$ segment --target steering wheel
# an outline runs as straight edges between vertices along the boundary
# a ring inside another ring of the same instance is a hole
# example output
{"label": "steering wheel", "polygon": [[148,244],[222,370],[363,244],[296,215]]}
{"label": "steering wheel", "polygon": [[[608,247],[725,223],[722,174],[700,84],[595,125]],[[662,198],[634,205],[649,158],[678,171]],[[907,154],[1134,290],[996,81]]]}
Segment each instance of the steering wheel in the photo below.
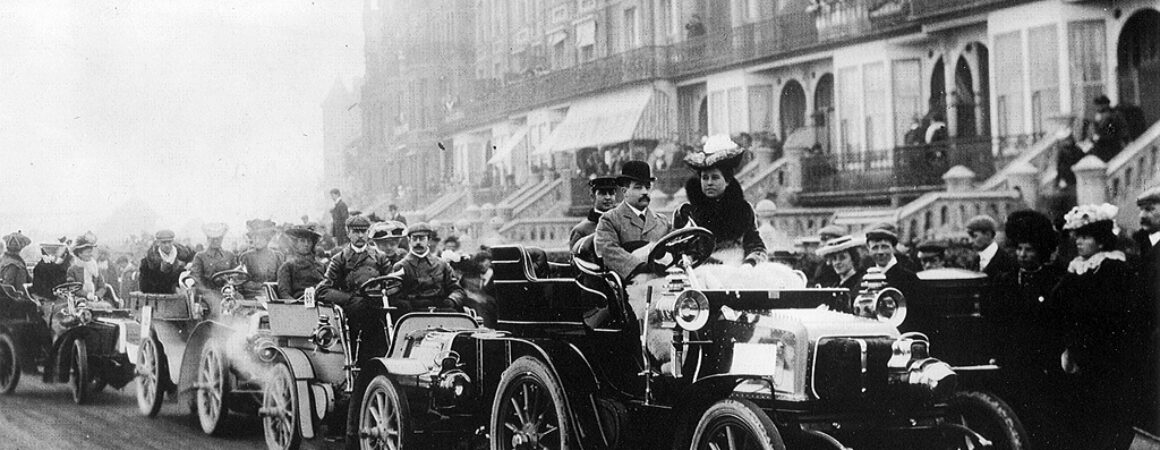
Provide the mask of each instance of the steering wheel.
{"label": "steering wheel", "polygon": [[231,269],[218,272],[212,275],[211,279],[214,283],[222,285],[237,286],[241,285],[250,280],[250,275],[246,271],[238,269]]}
{"label": "steering wheel", "polygon": [[402,286],[402,280],[400,276],[396,275],[382,275],[370,279],[361,284],[357,291],[357,295],[366,297],[381,298],[384,292],[389,296],[393,296],[401,290]]}
{"label": "steering wheel", "polygon": [[[666,269],[678,263],[683,256],[689,256],[691,263],[691,267],[695,267],[706,261],[712,253],[715,247],[715,241],[712,232],[704,228],[698,227],[688,227],[671,232],[656,243],[647,258],[647,262],[656,267]],[[666,255],[672,255],[671,261],[664,263],[658,261]]]}
{"label": "steering wheel", "polygon": [[82,289],[84,283],[80,282],[65,282],[54,287],[52,290],[54,294],[59,297],[63,296],[66,294],[75,294]]}

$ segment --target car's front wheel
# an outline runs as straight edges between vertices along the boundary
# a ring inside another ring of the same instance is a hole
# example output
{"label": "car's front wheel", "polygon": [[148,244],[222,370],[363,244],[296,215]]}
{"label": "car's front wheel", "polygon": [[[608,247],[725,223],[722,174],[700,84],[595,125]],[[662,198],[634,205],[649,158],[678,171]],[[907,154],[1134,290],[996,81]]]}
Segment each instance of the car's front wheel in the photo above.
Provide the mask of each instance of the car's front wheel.
{"label": "car's front wheel", "polygon": [[7,334],[0,334],[0,393],[5,394],[9,394],[13,393],[19,382],[21,374],[20,360],[17,355],[15,344],[11,336]]}
{"label": "car's front wheel", "polygon": [[778,431],[770,418],[758,407],[750,401],[742,399],[722,399],[711,405],[701,416],[693,433],[691,450],[784,450],[785,446]]}
{"label": "car's front wheel", "polygon": [[259,413],[262,417],[263,430],[267,448],[281,450],[295,450],[300,447],[302,438],[299,426],[299,401],[298,392],[295,387],[295,380],[287,363],[278,363],[269,373],[269,377],[264,384],[263,391],[262,406]]}
{"label": "car's front wheel", "polygon": [[77,404],[83,404],[87,402],[92,392],[92,387],[90,369],[88,356],[87,343],[83,338],[78,338],[73,341],[73,352],[71,360],[71,383],[74,402]]}
{"label": "car's front wheel", "polygon": [[411,439],[411,427],[409,410],[405,395],[399,390],[389,378],[383,375],[378,375],[370,382],[362,399],[359,425],[360,449],[365,450],[392,450],[409,448]]}
{"label": "car's front wheel", "polygon": [[198,420],[204,433],[210,435],[219,434],[228,412],[228,405],[226,399],[229,390],[227,362],[222,352],[217,347],[209,346],[202,353],[198,366],[195,400]]}
{"label": "car's front wheel", "polygon": [[1028,434],[1012,408],[999,398],[986,392],[968,391],[956,393],[948,402],[948,422],[965,427],[989,441],[991,446],[984,445],[973,436],[966,434],[954,437],[946,449],[967,450],[983,448],[1002,450],[1022,450],[1030,447]]}
{"label": "car's front wheel", "polygon": [[136,367],[137,383],[136,394],[139,411],[147,417],[155,417],[161,409],[164,394],[159,347],[157,340],[151,336],[142,340],[138,351]]}
{"label": "car's front wheel", "polygon": [[522,357],[513,362],[503,373],[496,390],[497,394],[493,403],[490,425],[491,450],[538,450],[542,449],[559,450],[571,448],[572,431],[564,401],[565,397],[564,390],[545,364],[536,358]]}

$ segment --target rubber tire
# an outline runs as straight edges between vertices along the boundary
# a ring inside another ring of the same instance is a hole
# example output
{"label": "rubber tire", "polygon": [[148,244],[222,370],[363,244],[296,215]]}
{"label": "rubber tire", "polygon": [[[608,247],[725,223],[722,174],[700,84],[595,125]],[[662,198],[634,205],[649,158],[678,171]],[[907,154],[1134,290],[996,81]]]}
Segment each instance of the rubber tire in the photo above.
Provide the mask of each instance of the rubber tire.
{"label": "rubber tire", "polygon": [[[992,441],[994,445],[987,448],[998,450],[1024,450],[1030,448],[1029,436],[1013,409],[1004,401],[990,393],[977,391],[963,391],[955,394],[948,401],[948,418],[964,425]],[[948,446],[947,449],[968,448],[961,446]],[[963,412],[970,415],[962,418]]]}
{"label": "rubber tire", "polygon": [[710,448],[709,443],[713,441],[711,434],[716,427],[731,423],[736,426],[740,426],[762,450],[785,450],[785,446],[775,425],[766,413],[749,400],[726,398],[713,403],[702,415],[694,429],[690,449],[695,450],[704,450]]}
{"label": "rubber tire", "polygon": [[22,369],[20,365],[20,359],[17,353],[16,347],[12,338],[9,334],[0,334],[0,359],[0,371],[7,370],[8,374],[0,372],[0,394],[9,395],[13,393],[19,383]]}
{"label": "rubber tire", "polygon": [[[219,435],[229,414],[228,403],[227,399],[229,394],[228,372],[227,367],[228,362],[217,347],[207,346],[202,352],[198,365],[196,383],[201,384],[207,358],[217,358],[216,368],[217,378],[221,382],[220,395],[220,403],[217,408],[218,412],[216,417],[209,417],[209,412],[203,410],[202,394],[203,388],[198,387],[193,394],[198,422],[203,432],[208,435]],[[210,370],[215,369],[211,366]]]}
{"label": "rubber tire", "polygon": [[147,417],[156,417],[162,407],[165,391],[162,387],[163,383],[161,368],[161,356],[159,343],[155,337],[151,336],[141,342],[136,361],[136,367],[139,371],[143,365],[143,360],[147,354],[145,349],[149,348],[153,359],[152,364],[151,377],[153,378],[151,399],[146,397],[146,388],[142,383],[142,376],[138,375],[136,381],[136,398],[140,413]]}
{"label": "rubber tire", "polygon": [[496,389],[496,395],[492,407],[489,428],[491,450],[510,450],[515,447],[511,443],[511,438],[503,438],[509,433],[503,421],[511,401],[514,388],[518,388],[526,380],[543,388],[547,393],[557,418],[557,433],[561,444],[556,450],[565,450],[572,449],[573,432],[569,413],[565,405],[565,394],[561,386],[544,363],[533,357],[525,356],[516,360],[502,373],[500,381]]}
{"label": "rubber tire", "polygon": [[72,386],[72,393],[74,402],[79,405],[84,404],[90,400],[91,390],[88,359],[87,342],[82,338],[78,338],[73,341],[73,353],[71,363],[70,381]]}
{"label": "rubber tire", "polygon": [[370,403],[375,395],[382,393],[385,399],[398,414],[397,440],[394,446],[386,445],[385,448],[392,449],[406,449],[412,447],[412,425],[408,401],[404,393],[385,375],[377,375],[368,385],[361,402],[359,426],[359,449],[364,450],[377,449],[368,442],[362,431],[369,427],[369,411]]}
{"label": "rubber tire", "polygon": [[[263,385],[262,408],[270,408],[276,397],[282,396],[288,403],[290,419],[289,425],[292,431],[287,442],[281,444],[275,437],[271,426],[272,420],[270,416],[262,415],[262,426],[267,448],[273,450],[296,450],[300,448],[302,440],[298,410],[300,403],[295,379],[287,363],[282,362],[275,365],[269,372],[269,377]],[[273,391],[281,386],[287,388],[289,392],[277,392]]]}

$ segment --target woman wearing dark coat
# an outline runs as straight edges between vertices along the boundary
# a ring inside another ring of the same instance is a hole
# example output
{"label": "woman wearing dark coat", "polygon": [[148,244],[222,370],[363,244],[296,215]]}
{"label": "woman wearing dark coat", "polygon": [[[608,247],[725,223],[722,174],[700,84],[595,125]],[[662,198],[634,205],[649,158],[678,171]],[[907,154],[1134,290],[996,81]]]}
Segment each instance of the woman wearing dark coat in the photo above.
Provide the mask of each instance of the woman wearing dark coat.
{"label": "woman wearing dark coat", "polygon": [[689,202],[680,206],[674,214],[673,229],[689,226],[703,227],[713,232],[716,242],[715,251],[733,248],[742,248],[746,264],[755,264],[768,261],[765,245],[757,230],[756,217],[752,207],[745,199],[739,183],[734,176],[744,154],[744,150],[726,136],[712,137],[706,142],[704,151],[691,153],[684,160],[698,174],[686,182],[685,189]]}
{"label": "woman wearing dark coat", "polygon": [[1132,290],[1134,277],[1123,252],[1117,250],[1113,220],[1118,210],[1114,205],[1079,205],[1066,215],[1064,228],[1074,235],[1078,256],[1069,263],[1067,270],[1054,292],[1051,301],[1060,307],[1063,352],[1060,358],[1061,369],[1071,375],[1074,387],[1071,394],[1077,417],[1074,425],[1082,442],[1080,448],[1127,448],[1118,444],[1131,437],[1130,420],[1139,414],[1138,388],[1143,381],[1138,379],[1139,331],[1133,326],[1135,313],[1138,309]]}
{"label": "woman wearing dark coat", "polygon": [[32,287],[30,293],[43,299],[54,300],[53,288],[67,281],[67,272],[72,263],[72,255],[63,243],[54,244],[41,244],[42,259],[34,266]]}

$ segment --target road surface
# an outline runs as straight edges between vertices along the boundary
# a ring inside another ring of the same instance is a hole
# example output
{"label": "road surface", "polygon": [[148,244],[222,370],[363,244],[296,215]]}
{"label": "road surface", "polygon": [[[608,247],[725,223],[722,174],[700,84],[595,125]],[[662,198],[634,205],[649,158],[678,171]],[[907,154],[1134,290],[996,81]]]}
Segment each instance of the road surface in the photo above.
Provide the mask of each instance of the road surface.
{"label": "road surface", "polygon": [[[0,396],[0,449],[28,450],[115,449],[186,449],[209,450],[265,449],[260,419],[233,415],[221,437],[211,437],[203,434],[187,407],[167,398],[158,417],[152,419],[141,416],[137,408],[134,382],[119,391],[108,389],[94,396],[89,405],[73,404],[69,384],[44,385],[36,375],[24,374],[15,393],[9,396]],[[341,444],[318,440],[304,443],[306,449],[341,449]]]}

